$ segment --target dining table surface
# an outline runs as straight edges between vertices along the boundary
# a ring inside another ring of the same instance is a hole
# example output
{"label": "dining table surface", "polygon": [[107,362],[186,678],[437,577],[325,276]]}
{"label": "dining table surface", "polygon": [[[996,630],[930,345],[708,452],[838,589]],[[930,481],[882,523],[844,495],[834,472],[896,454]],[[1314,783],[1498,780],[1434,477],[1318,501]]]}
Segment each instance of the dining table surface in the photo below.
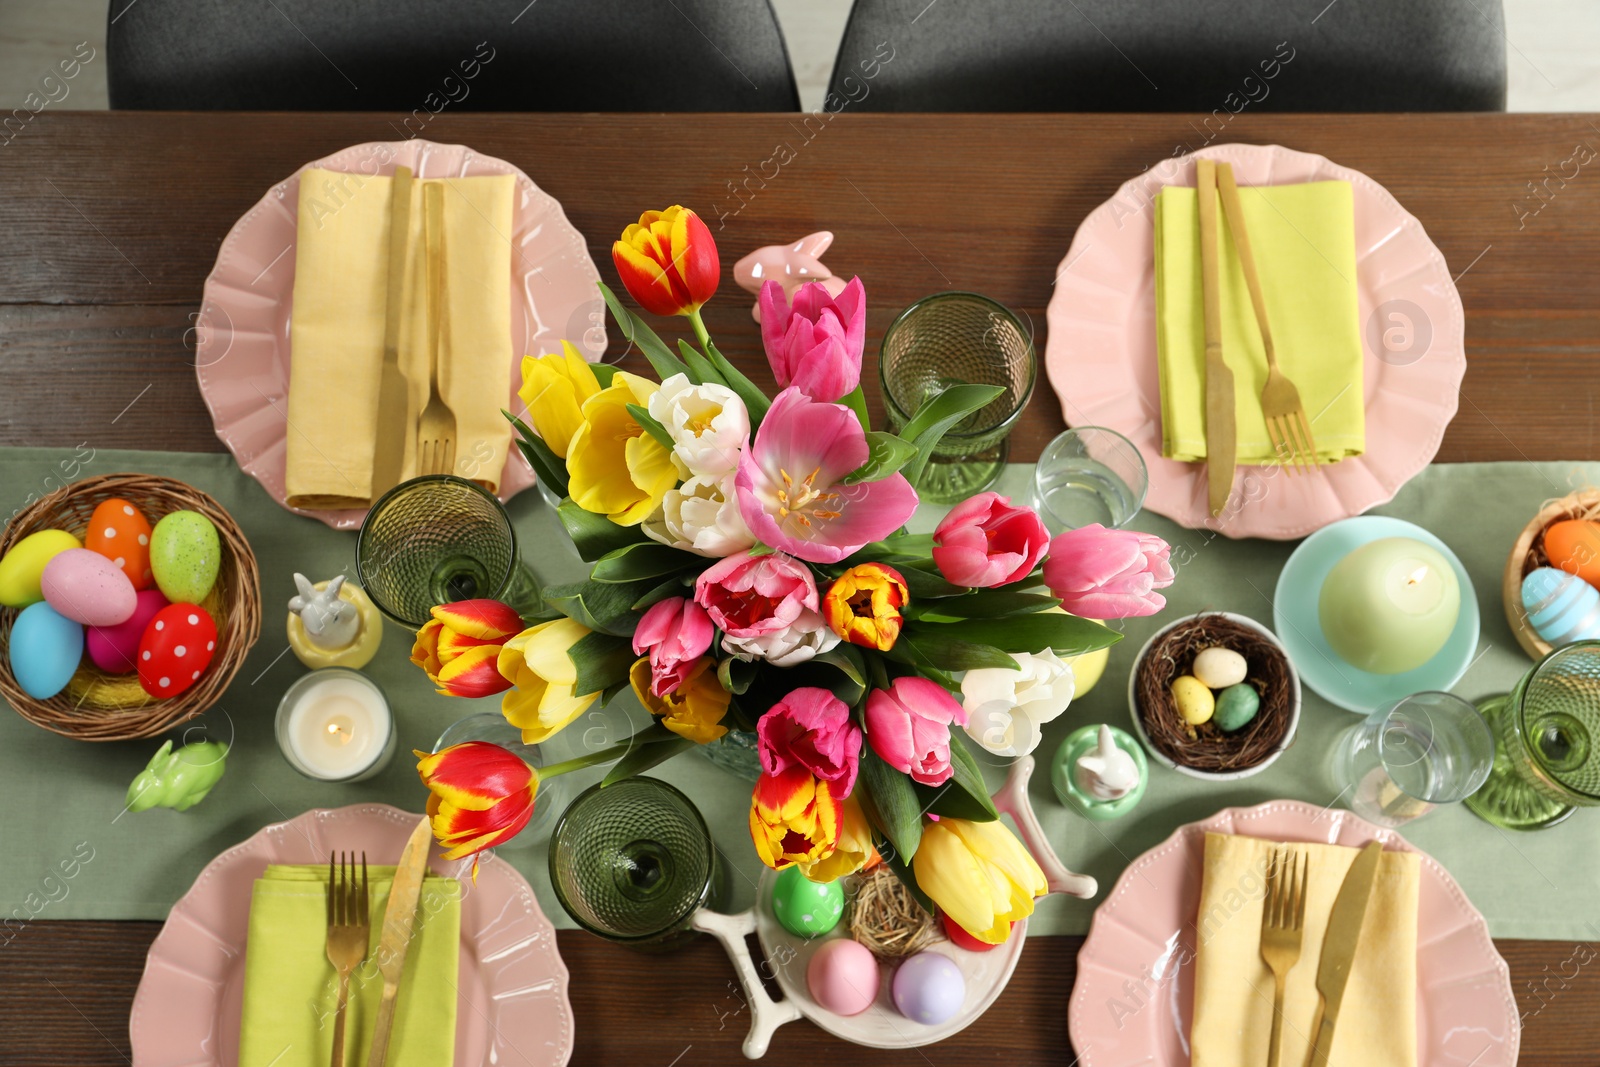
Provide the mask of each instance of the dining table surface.
{"label": "dining table surface", "polygon": [[[1274,144],[1323,155],[1373,177],[1417,217],[1447,260],[1465,308],[1468,366],[1457,411],[1435,461],[1600,460],[1600,168],[1594,168],[1600,116],[1523,114],[936,115],[850,113],[828,114],[441,114],[333,113],[42,112],[0,149],[0,445],[221,451],[196,382],[195,345],[202,287],[228,229],[270,188],[308,161],[357,143],[422,137],[509,160],[560,202],[608,279],[611,243],[640,210],[682,202],[704,216],[722,252],[723,283],[705,318],[728,357],[765,388],[773,387],[746,296],[732,283],[732,262],[750,250],[827,229],[836,237],[824,260],[837,275],[863,277],[869,297],[868,354],[898,310],[937,290],[977,290],[1024,314],[1042,351],[1051,282],[1081,220],[1130,178],[1172,156],[1227,142]],[[709,938],[669,955],[641,955],[577,930],[558,934],[577,1026],[573,1064],[705,1065],[738,1063],[748,1019],[728,956]],[[158,922],[33,920],[0,948],[0,1065],[131,1063],[127,1015]],[[866,1053],[801,1022],[776,1040],[767,1063],[967,1064],[1073,1064],[1066,1017],[1081,937],[1030,937],[1006,991],[971,1028],[925,1049]],[[1533,1067],[1600,1063],[1600,975],[1586,946],[1563,941],[1498,940],[1523,1017],[1522,1064]],[[1030,462],[1064,425],[1056,395],[1041,381],[1011,441],[1011,461]],[[0,811],[9,791],[43,788],[40,781],[0,781]],[[9,821],[0,838],[31,833]],[[877,406],[876,375],[862,375]]]}

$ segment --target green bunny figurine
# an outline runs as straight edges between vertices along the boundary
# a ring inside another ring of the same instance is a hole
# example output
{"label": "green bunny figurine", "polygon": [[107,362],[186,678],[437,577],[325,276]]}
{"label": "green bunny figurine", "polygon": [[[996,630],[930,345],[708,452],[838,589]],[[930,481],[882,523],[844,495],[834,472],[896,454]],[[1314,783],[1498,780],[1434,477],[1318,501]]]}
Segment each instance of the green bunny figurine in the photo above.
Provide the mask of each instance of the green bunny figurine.
{"label": "green bunny figurine", "polygon": [[127,811],[139,812],[158,806],[172,807],[180,813],[201,802],[224,773],[228,746],[220,742],[206,741],[191,743],[174,752],[171,740],[167,740],[152,758],[146,768],[131,782],[126,799]]}

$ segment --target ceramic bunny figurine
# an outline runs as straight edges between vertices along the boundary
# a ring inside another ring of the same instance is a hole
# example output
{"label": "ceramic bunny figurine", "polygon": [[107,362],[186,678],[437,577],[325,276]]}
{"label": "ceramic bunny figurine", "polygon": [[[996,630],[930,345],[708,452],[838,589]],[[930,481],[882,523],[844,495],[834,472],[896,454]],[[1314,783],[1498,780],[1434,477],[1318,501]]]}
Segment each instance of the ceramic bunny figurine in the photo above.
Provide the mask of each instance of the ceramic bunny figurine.
{"label": "ceramic bunny figurine", "polygon": [[295,573],[294,578],[299,593],[288,601],[289,610],[298,615],[312,644],[325,649],[332,649],[347,646],[354,640],[360,628],[360,618],[356,606],[340,598],[339,591],[344,581],[343,574],[331,579],[323,590],[318,590],[303,574]]}
{"label": "ceramic bunny figurine", "polygon": [[288,601],[287,634],[291,649],[305,665],[314,669],[332,666],[360,669],[370,661],[381,643],[383,618],[360,587],[346,584],[343,574],[327,581],[312,583],[303,574],[294,573],[298,593]]}
{"label": "ceramic bunny figurine", "polygon": [[1101,723],[1096,747],[1076,760],[1076,783],[1085,794],[1099,801],[1118,800],[1132,792],[1141,781],[1138,768],[1133,759],[1117,745],[1109,726]]}
{"label": "ceramic bunny figurine", "polygon": [[[762,285],[768,280],[780,282],[786,298],[792,300],[795,290],[807,282],[819,282],[835,297],[843,290],[847,282],[837,277],[818,259],[834,241],[831,231],[818,231],[787,245],[764,246],[745,256],[735,264],[734,271],[737,285],[753,294],[759,294]],[[760,323],[760,309],[758,301],[752,308],[752,317]]]}
{"label": "ceramic bunny figurine", "polygon": [[126,798],[127,809],[135,813],[159,806],[170,807],[181,812],[201,802],[224,773],[228,746],[219,742],[203,741],[188,744],[174,752],[171,739],[165,741],[144,770],[131,782]]}

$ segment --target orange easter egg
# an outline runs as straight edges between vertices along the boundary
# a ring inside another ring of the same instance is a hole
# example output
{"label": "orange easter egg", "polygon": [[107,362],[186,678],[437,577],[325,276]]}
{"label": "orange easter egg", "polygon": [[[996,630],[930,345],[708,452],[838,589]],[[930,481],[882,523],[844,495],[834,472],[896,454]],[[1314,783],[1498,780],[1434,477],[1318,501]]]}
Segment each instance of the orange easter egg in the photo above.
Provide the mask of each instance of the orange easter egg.
{"label": "orange easter egg", "polygon": [[1577,576],[1591,585],[1600,587],[1600,523],[1586,520],[1564,520],[1547,527],[1543,535],[1543,548],[1552,566]]}
{"label": "orange easter egg", "polygon": [[123,499],[113,498],[102,502],[94,510],[84,539],[85,547],[111,560],[128,578],[136,590],[148,589],[154,582],[149,559],[150,523],[134,505]]}

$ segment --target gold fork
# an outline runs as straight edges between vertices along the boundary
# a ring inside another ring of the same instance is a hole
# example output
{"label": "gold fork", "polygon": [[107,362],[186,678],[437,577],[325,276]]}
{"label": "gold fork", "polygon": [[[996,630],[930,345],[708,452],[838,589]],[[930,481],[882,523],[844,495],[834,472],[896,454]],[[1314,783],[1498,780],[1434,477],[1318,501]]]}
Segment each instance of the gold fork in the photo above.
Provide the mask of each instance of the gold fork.
{"label": "gold fork", "polygon": [[1261,336],[1268,367],[1268,376],[1262,391],[1261,407],[1274,452],[1293,475],[1301,470],[1310,471],[1316,462],[1315,444],[1296,385],[1281,370],[1278,364],[1257,269],[1231,164],[1221,162],[1217,167],[1217,183],[1231,234],[1240,260]]}
{"label": "gold fork", "polygon": [[331,1060],[332,1067],[344,1067],[345,1026],[351,973],[365,958],[368,952],[369,918],[367,873],[365,852],[361,857],[361,875],[359,885],[355,881],[354,853],[347,854],[340,852],[337,867],[331,852],[327,896],[327,957],[338,973],[338,990]]}
{"label": "gold fork", "polygon": [[440,381],[445,312],[444,259],[442,202],[443,188],[437,181],[424,184],[424,238],[428,301],[428,341],[430,372],[430,398],[421,414],[418,431],[417,473],[437,475],[453,473],[455,463],[456,417],[442,397]]}
{"label": "gold fork", "polygon": [[1264,901],[1260,942],[1262,957],[1274,974],[1275,993],[1269,1050],[1268,1067],[1279,1067],[1286,981],[1300,957],[1305,916],[1305,901],[1309,859],[1301,853],[1297,865],[1295,852],[1275,848],[1269,859],[1266,897]]}

